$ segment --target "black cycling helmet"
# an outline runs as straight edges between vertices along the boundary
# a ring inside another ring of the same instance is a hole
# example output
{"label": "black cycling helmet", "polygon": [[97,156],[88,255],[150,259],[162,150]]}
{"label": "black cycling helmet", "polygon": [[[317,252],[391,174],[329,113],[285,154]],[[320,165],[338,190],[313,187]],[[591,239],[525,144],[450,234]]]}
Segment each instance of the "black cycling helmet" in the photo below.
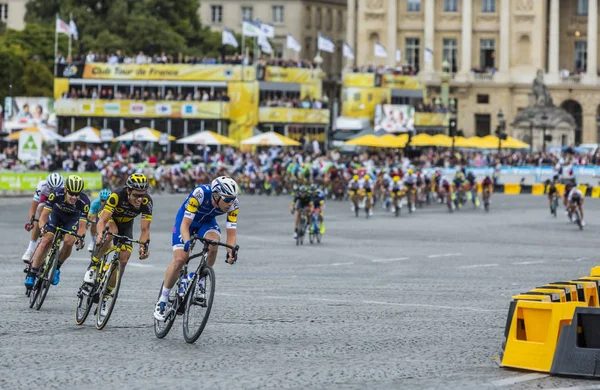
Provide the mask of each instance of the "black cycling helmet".
{"label": "black cycling helmet", "polygon": [[303,185],[299,187],[298,192],[301,194],[306,194],[308,191],[307,187],[304,185]]}
{"label": "black cycling helmet", "polygon": [[143,190],[147,190],[148,188],[148,181],[145,175],[143,174],[139,174],[135,173],[131,175],[127,178],[126,185],[129,189]]}

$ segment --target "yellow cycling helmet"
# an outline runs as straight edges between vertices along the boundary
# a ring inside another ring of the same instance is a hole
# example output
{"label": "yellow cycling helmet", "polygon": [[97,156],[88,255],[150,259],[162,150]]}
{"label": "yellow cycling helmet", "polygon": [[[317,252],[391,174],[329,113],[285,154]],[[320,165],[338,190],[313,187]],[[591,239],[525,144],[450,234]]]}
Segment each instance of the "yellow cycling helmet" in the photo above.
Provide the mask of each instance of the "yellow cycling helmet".
{"label": "yellow cycling helmet", "polygon": [[393,182],[397,182],[400,181],[400,176],[394,176],[393,178]]}
{"label": "yellow cycling helmet", "polygon": [[148,184],[147,177],[143,174],[139,174],[135,173],[131,175],[130,175],[126,181],[126,186],[130,189],[143,190],[147,190],[148,186]]}
{"label": "yellow cycling helmet", "polygon": [[65,185],[66,192],[67,191],[72,193],[76,193],[78,194],[82,192],[84,188],[84,183],[83,179],[79,176],[75,175],[70,175],[67,179]]}
{"label": "yellow cycling helmet", "polygon": [[352,178],[352,180],[357,181],[359,180],[359,176],[358,175],[354,175]]}
{"label": "yellow cycling helmet", "polygon": [[370,180],[370,178],[371,180],[370,175],[366,174],[364,177],[365,180]]}
{"label": "yellow cycling helmet", "polygon": [[414,172],[415,171],[411,168],[409,169],[408,169],[407,173],[409,174],[413,174]]}

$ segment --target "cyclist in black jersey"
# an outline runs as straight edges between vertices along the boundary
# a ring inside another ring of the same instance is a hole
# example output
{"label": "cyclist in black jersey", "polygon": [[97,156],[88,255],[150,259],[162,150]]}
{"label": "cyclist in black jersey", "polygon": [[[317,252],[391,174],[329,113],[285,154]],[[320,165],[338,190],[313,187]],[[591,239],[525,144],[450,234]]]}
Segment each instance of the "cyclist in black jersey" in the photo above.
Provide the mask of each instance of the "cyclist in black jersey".
{"label": "cyclist in black jersey", "polygon": [[294,213],[295,210],[295,218],[294,239],[298,238],[297,237],[297,232],[299,224],[300,218],[300,213],[304,211],[307,213],[307,220],[310,220],[312,214],[313,208],[313,203],[311,194],[306,186],[302,184],[299,188],[296,194],[290,207],[290,212]]}

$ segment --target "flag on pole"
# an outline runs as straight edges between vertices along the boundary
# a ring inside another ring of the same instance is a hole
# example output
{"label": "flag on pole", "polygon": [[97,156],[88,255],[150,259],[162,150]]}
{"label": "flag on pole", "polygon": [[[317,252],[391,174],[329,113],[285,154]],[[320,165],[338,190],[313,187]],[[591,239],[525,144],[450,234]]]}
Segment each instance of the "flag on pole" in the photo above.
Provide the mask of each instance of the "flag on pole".
{"label": "flag on pole", "polygon": [[402,56],[402,51],[399,49],[397,49],[396,52],[396,57],[395,59],[397,63],[401,62]]}
{"label": "flag on pole", "polygon": [[344,42],[343,49],[343,56],[351,60],[354,60],[354,54],[352,49],[348,43],[346,42]]}
{"label": "flag on pole", "polygon": [[374,49],[374,56],[377,57],[381,57],[386,58],[387,56],[387,52],[384,46],[380,44],[377,42],[375,42]]}
{"label": "flag on pole", "polygon": [[78,40],[78,31],[75,23],[71,18],[69,25],[72,37],[76,40]]}
{"label": "flag on pole", "polygon": [[260,30],[262,34],[268,38],[274,38],[275,36],[275,30],[274,26],[266,23],[262,23],[261,21],[260,26]]}
{"label": "flag on pole", "polygon": [[262,34],[258,36],[258,43],[261,47],[261,51],[268,54],[272,54],[273,52],[272,48],[266,36]]}
{"label": "flag on pole", "polygon": [[286,46],[287,48],[299,53],[300,52],[301,52],[302,47],[300,43],[290,34],[287,35]]}
{"label": "flag on pole", "polygon": [[238,42],[235,36],[231,30],[225,27],[224,27],[222,31],[222,45],[230,45],[236,48],[239,46]]}
{"label": "flag on pole", "polygon": [[329,38],[323,35],[319,32],[318,39],[318,50],[327,51],[325,52],[334,53],[335,51],[335,45],[333,41]]}
{"label": "flag on pole", "polygon": [[433,61],[433,52],[431,49],[427,48],[425,50],[424,56],[424,60],[426,64],[432,63]]}
{"label": "flag on pole", "polygon": [[244,36],[253,37],[257,37],[261,34],[261,30],[259,26],[253,22],[247,21],[243,21],[242,31],[242,35]]}
{"label": "flag on pole", "polygon": [[57,16],[56,23],[56,32],[57,34],[62,33],[69,35],[71,35],[71,29],[68,24],[63,21],[59,18]]}

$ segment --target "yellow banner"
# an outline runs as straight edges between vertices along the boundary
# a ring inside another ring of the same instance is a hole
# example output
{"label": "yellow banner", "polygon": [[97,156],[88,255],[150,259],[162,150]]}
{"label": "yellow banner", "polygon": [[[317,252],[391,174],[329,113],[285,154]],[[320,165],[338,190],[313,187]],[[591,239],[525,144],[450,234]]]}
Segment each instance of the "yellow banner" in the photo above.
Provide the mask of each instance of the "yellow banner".
{"label": "yellow banner", "polygon": [[322,83],[318,82],[318,83],[305,84],[301,84],[301,99],[307,99],[305,98],[314,99],[321,99],[322,97]]}
{"label": "yellow banner", "polygon": [[361,88],[354,87],[350,88],[343,88],[343,97],[342,116],[361,118],[367,118],[373,121],[376,105],[381,104],[388,104],[391,100],[391,90],[382,88]]}
{"label": "yellow banner", "polygon": [[382,77],[382,88],[403,89],[408,89],[415,90],[424,88],[419,78],[414,76],[409,76],[388,74],[384,74]]}
{"label": "yellow banner", "polygon": [[146,80],[213,81],[241,81],[243,76],[245,81],[255,81],[256,73],[255,67],[251,66],[231,65],[200,65],[178,64],[117,64],[95,63],[89,63],[84,66],[83,78],[92,79]]}
{"label": "yellow banner", "polygon": [[330,109],[314,109],[292,108],[266,107],[259,107],[259,123],[283,123],[306,124],[322,124],[327,125],[330,121]]}
{"label": "yellow banner", "polygon": [[344,84],[343,82],[344,87],[375,87],[375,73],[345,73],[344,76]]}
{"label": "yellow banner", "polygon": [[434,126],[443,127],[448,126],[448,114],[438,113],[430,113],[416,112],[414,120],[415,122],[415,126]]}
{"label": "yellow banner", "polygon": [[231,122],[228,128],[228,136],[238,142],[251,137],[253,134],[253,129],[258,123],[258,107],[259,93],[258,82],[233,82],[228,84],[228,95],[231,99],[230,104],[230,116]]}
{"label": "yellow banner", "polygon": [[54,81],[54,99],[60,99],[63,94],[69,91],[69,80],[65,78],[55,78]]}
{"label": "yellow banner", "polygon": [[144,118],[148,117],[161,118],[220,119],[228,119],[230,116],[230,106],[228,102],[213,101],[209,102],[177,101],[149,101],[127,100],[103,100],[81,99],[58,99],[55,103],[56,114],[60,116],[72,116],[129,117]]}
{"label": "yellow banner", "polygon": [[288,137],[295,140],[300,142],[303,136],[306,140],[311,141],[315,139],[319,142],[324,143],[325,141],[325,133],[323,132],[316,133],[305,132],[291,131],[288,133]]}
{"label": "yellow banner", "polygon": [[273,82],[296,83],[304,84],[305,83],[313,83],[319,81],[321,81],[324,75],[322,71],[316,69],[294,68],[289,68],[270,66],[265,69],[264,81]]}

